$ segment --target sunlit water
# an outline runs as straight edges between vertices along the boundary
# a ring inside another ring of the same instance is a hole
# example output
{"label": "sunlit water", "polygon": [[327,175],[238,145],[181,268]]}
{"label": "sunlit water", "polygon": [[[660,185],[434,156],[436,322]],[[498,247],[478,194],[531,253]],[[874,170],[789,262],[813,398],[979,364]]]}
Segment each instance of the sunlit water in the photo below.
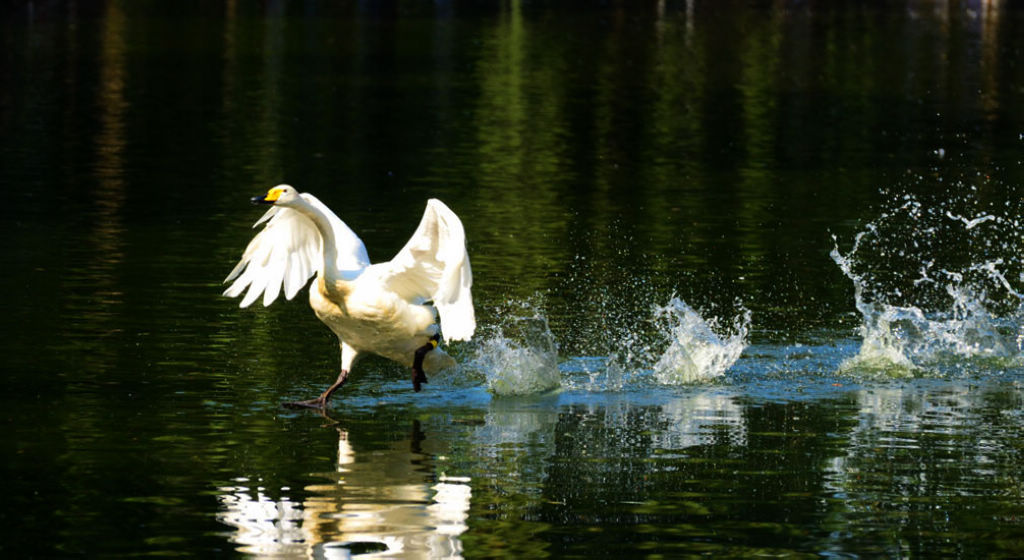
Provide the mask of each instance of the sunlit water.
{"label": "sunlit water", "polygon": [[[1021,557],[1024,553],[1024,364],[1022,358],[1024,95],[1022,13],[1007,2],[896,5],[660,3],[587,7],[530,3],[178,4],[111,1],[96,3],[30,3],[0,8],[0,185],[5,191],[4,374],[2,442],[7,470],[0,551],[4,558],[157,556],[302,558],[653,557]],[[249,198],[284,180],[316,194],[362,236],[374,261],[386,260],[405,243],[429,197],[440,197],[463,218],[469,240],[479,329],[473,340],[446,346],[461,364],[413,392],[406,369],[371,356],[360,363],[326,415],[283,409],[280,403],[317,395],[337,374],[337,341],[311,314],[303,298],[240,311],[219,284],[253,233]]]}

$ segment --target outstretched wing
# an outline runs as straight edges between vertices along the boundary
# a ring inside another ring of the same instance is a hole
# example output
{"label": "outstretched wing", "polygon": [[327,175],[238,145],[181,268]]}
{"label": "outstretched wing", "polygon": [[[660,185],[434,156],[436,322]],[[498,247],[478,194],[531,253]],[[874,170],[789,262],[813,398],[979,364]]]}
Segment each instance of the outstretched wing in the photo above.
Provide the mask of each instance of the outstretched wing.
{"label": "outstretched wing", "polygon": [[390,262],[374,266],[381,267],[381,278],[390,289],[409,301],[425,302],[431,300],[439,312],[441,328],[445,337],[450,340],[468,340],[474,333],[476,324],[471,292],[472,274],[467,252],[464,228],[459,218],[445,204],[435,199],[430,199],[418,228],[406,244]]}
{"label": "outstretched wing", "polygon": [[[302,289],[310,278],[320,270],[323,260],[321,249],[322,238],[312,219],[294,209],[274,206],[253,225],[267,224],[250,242],[238,263],[223,282],[233,282],[222,294],[234,298],[246,291],[239,307],[247,307],[263,294],[263,304],[268,307],[279,295],[283,286],[286,299],[290,300]],[[355,270],[364,268],[370,264],[365,248],[361,241],[339,218],[317,199],[307,193],[300,195],[326,215],[340,246],[337,265],[340,270]]]}

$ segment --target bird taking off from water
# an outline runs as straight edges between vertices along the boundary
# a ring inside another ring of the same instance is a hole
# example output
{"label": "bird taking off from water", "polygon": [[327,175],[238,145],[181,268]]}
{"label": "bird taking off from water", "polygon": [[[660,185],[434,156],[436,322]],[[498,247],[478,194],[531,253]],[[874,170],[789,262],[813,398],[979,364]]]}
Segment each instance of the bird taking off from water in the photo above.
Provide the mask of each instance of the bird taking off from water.
{"label": "bird taking off from water", "polygon": [[448,340],[469,340],[477,327],[471,294],[472,276],[463,226],[457,215],[439,200],[430,199],[416,232],[391,261],[371,265],[364,245],[360,238],[323,203],[309,193],[301,193],[287,184],[271,188],[266,195],[253,198],[252,203],[272,206],[253,226],[265,224],[248,245],[237,265],[224,281],[233,282],[223,293],[232,298],[246,292],[239,306],[246,307],[262,296],[263,306],[269,306],[283,290],[286,299],[292,299],[311,277],[316,277],[309,289],[309,303],[318,318],[338,336],[341,352],[341,369],[336,381],[317,398],[286,404],[295,407],[325,408],[332,394],[344,384],[357,359],[366,353],[376,354],[412,368],[412,385],[417,392],[426,380],[425,372],[435,372],[455,365],[454,359],[437,347],[442,335]]}

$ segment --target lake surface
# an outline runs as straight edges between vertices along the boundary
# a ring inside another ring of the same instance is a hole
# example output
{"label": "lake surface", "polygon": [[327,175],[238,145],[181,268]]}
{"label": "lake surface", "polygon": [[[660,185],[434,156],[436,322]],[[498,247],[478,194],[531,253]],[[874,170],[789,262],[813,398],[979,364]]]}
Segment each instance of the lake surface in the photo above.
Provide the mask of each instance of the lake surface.
{"label": "lake surface", "polygon": [[[532,2],[127,2],[13,2],[0,5],[0,233],[7,242],[2,288],[4,500],[0,552],[5,558],[150,556],[314,558],[643,557],[1024,557],[1024,32],[1024,10],[1010,2],[805,3],[673,2],[624,3]],[[367,357],[325,415],[281,408],[281,402],[316,396],[337,375],[337,344],[300,297],[245,309],[220,293],[261,212],[248,199],[283,181],[316,194],[363,238],[374,261],[390,259],[415,229],[428,197],[442,198],[462,219],[469,239],[479,331],[472,341],[447,345],[462,364],[414,393],[403,367]]]}

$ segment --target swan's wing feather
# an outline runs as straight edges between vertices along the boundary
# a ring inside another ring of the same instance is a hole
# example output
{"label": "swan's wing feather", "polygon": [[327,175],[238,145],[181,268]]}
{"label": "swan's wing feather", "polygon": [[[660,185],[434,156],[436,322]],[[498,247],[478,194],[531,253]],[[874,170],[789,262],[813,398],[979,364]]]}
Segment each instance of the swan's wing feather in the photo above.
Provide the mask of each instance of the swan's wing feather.
{"label": "swan's wing feather", "polygon": [[241,308],[246,307],[256,301],[262,293],[264,306],[269,305],[279,296],[283,282],[286,299],[291,299],[305,284],[318,268],[314,257],[319,253],[320,235],[311,220],[297,211],[282,207],[273,207],[253,227],[265,223],[265,227],[253,237],[239,261],[224,282],[233,282],[224,292],[225,296],[236,297],[248,289],[240,304]]}
{"label": "swan's wing feather", "polygon": [[302,258],[296,253],[289,255],[289,263],[287,267],[287,273],[284,279],[284,291],[286,299],[291,300],[305,284],[308,277],[307,272],[308,268],[304,266]]}
{"label": "swan's wing feather", "polygon": [[[249,262],[252,255],[258,248],[255,237],[247,247],[242,257],[222,283],[230,282],[239,276],[246,267]],[[278,212],[279,208],[272,207],[253,225],[253,229],[271,218]],[[225,294],[234,297],[241,293],[245,286],[236,283],[230,287],[228,291],[234,292],[229,295],[226,290]]]}
{"label": "swan's wing feather", "polygon": [[[321,250],[321,235],[312,219],[293,208],[273,206],[252,227],[264,224],[264,228],[251,240],[239,262],[224,281],[233,282],[223,293],[233,298],[246,292],[239,306],[246,307],[256,301],[262,293],[264,306],[268,306],[275,301],[283,289],[286,299],[292,299],[320,269],[322,261]],[[364,244],[328,207],[312,195],[302,192],[302,197],[321,212],[326,217],[336,241],[337,255],[336,265],[339,271],[361,270],[370,264]]]}
{"label": "swan's wing feather", "polygon": [[464,228],[458,216],[439,200],[431,199],[416,231],[407,243],[391,261],[382,267],[381,277],[390,289],[409,301],[423,302],[432,300],[440,315],[441,328],[445,337],[450,340],[468,340],[473,334],[476,324],[471,292],[472,274],[467,252]]}

